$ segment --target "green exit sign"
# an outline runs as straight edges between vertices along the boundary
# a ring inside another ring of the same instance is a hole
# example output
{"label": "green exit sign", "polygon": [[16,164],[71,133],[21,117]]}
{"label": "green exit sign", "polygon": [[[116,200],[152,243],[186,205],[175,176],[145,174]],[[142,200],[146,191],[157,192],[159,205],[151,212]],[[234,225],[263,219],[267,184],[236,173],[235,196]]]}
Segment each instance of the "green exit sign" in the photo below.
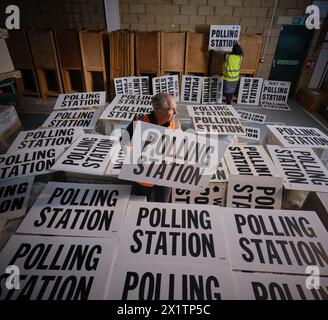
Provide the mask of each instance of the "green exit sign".
{"label": "green exit sign", "polygon": [[307,17],[299,16],[295,16],[297,17],[293,17],[292,22],[293,25],[305,25],[305,20],[306,22]]}

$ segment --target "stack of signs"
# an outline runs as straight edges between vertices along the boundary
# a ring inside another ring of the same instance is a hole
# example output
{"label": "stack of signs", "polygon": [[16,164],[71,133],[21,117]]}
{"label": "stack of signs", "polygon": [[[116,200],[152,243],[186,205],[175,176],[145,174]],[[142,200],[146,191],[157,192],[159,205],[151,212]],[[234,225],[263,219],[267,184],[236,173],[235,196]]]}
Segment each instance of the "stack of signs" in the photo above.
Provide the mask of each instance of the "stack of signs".
{"label": "stack of signs", "polygon": [[280,274],[276,274],[233,272],[236,291],[236,298],[239,300],[327,300],[327,296],[328,278],[313,274],[317,271],[316,266],[310,266],[304,269],[308,271],[304,276]]}
{"label": "stack of signs", "polygon": [[53,110],[75,109],[96,108],[100,108],[105,106],[106,102],[106,91],[100,92],[86,92],[80,93],[62,94],[58,96],[56,103]]}
{"label": "stack of signs", "polygon": [[120,147],[117,137],[99,135],[83,134],[72,144],[56,162],[52,170],[56,170],[61,171],[95,175],[99,176],[104,175],[105,172],[115,149]]}
{"label": "stack of signs", "polygon": [[[301,299],[321,297],[323,292],[327,298],[327,292],[320,290],[315,293],[309,289],[305,295],[303,288],[308,281],[290,291],[288,287],[296,285],[300,278],[291,276],[291,274],[303,275],[310,273],[319,277],[325,282],[321,286],[327,283],[322,276],[328,276],[328,234],[316,213],[309,211],[279,210],[261,210],[222,208],[223,222],[232,269],[237,270],[251,271],[256,273],[247,273],[241,276],[239,272],[234,272],[236,289],[242,299],[280,299],[284,296],[288,298]],[[309,266],[317,270],[315,273],[309,272]],[[259,274],[255,272],[271,272],[275,274]],[[275,280],[276,273],[290,274],[277,276]],[[274,284],[277,280],[278,285]]]}
{"label": "stack of signs", "polygon": [[262,78],[241,77],[240,82],[238,97],[238,99],[237,103],[243,105],[253,105],[257,106],[259,103],[261,92],[263,80]]}
{"label": "stack of signs", "polygon": [[100,117],[100,119],[104,120],[117,121],[132,121],[137,114],[145,114],[149,113],[153,110],[152,105],[152,95],[146,95],[142,96],[140,95],[118,95],[107,107],[104,111]]}
{"label": "stack of signs", "polygon": [[266,116],[267,115],[256,113],[240,110],[238,110],[238,114],[240,115],[241,120],[245,121],[246,122],[251,122],[263,124],[265,122]]}
{"label": "stack of signs", "polygon": [[140,121],[138,121],[135,126],[132,141],[132,147],[128,152],[118,179],[134,181],[179,188],[194,191],[203,191],[207,186],[211,178],[216,171],[218,165],[226,149],[228,144],[220,141],[214,137],[199,136],[191,133],[184,132],[180,130],[174,130]]}
{"label": "stack of signs", "polygon": [[0,221],[3,219],[12,219],[20,217],[24,215],[26,211],[27,205],[32,188],[34,179],[34,177],[22,177],[24,178],[17,179],[1,180],[0,185]]}
{"label": "stack of signs", "polygon": [[[58,237],[51,237],[24,235],[13,235],[7,243],[0,255],[0,295],[0,300],[16,299],[33,300],[94,300],[105,299],[116,247],[117,240],[106,238]],[[13,278],[19,273],[19,290],[13,285]]]}
{"label": "stack of signs", "polygon": [[203,81],[203,77],[194,76],[188,75],[183,75],[182,80],[182,87],[181,102],[189,102],[199,104],[201,103],[202,93]]}
{"label": "stack of signs", "polygon": [[231,273],[228,263],[222,225],[217,207],[179,204],[130,202],[121,235],[115,264],[110,282],[107,299],[162,300],[211,300],[230,299],[234,298]]}
{"label": "stack of signs", "polygon": [[91,130],[95,129],[96,124],[98,119],[102,112],[102,109],[94,109],[92,110],[74,110],[53,111],[47,119],[43,124],[42,127],[46,128],[49,127],[53,128],[54,127],[58,128],[69,127],[76,127],[86,129],[91,129]]}
{"label": "stack of signs", "polygon": [[40,175],[50,173],[53,166],[64,150],[63,148],[53,147],[46,147],[48,148],[36,149],[31,149],[17,153],[13,153],[5,154],[0,155],[0,179],[4,179],[15,178],[25,176]]}
{"label": "stack of signs", "polygon": [[228,171],[224,160],[222,160],[219,165],[216,172],[213,177],[212,177],[208,186],[203,192],[192,192],[188,190],[180,189],[172,189],[172,202],[179,203],[206,205],[208,204],[212,205],[223,206],[225,205],[227,186],[228,178]]}
{"label": "stack of signs", "polygon": [[129,77],[115,78],[114,81],[115,91],[116,95],[122,94],[135,95],[149,95],[149,81],[148,76],[136,77],[132,76],[134,77]]}
{"label": "stack of signs", "polygon": [[62,147],[64,148],[69,146],[83,133],[83,129],[73,128],[64,128],[60,129],[55,128],[53,129],[41,129],[26,131],[21,131],[16,138],[8,150],[7,153],[19,152],[36,148],[58,147]]}
{"label": "stack of signs", "polygon": [[152,83],[153,95],[155,95],[162,92],[168,93],[169,95],[173,96],[175,101],[178,102],[179,100],[179,79],[178,75],[168,75],[166,76],[155,77],[152,79]]}
{"label": "stack of signs", "polygon": [[229,171],[229,175],[226,207],[269,209],[280,209],[282,196],[283,184],[283,179],[280,173],[274,165],[262,146],[256,145],[230,145],[224,156]]}
{"label": "stack of signs", "polygon": [[209,44],[208,49],[211,50],[229,52],[231,51],[234,44],[234,43],[239,42],[240,32],[240,25],[211,25],[210,28],[210,33]]}
{"label": "stack of signs", "polygon": [[103,184],[81,184],[49,182],[44,189],[18,228],[17,233],[47,235],[51,235],[70,236],[111,238],[118,239],[124,219],[128,203],[130,191],[130,186],[113,185]]}
{"label": "stack of signs", "polygon": [[214,77],[203,77],[203,81],[202,100],[202,104],[213,104],[222,103],[223,87],[223,81],[221,77],[217,76],[212,76]]}
{"label": "stack of signs", "polygon": [[287,103],[290,87],[290,82],[279,81],[265,80],[263,83],[261,98],[261,104],[263,108],[277,110],[284,110],[291,111]]}
{"label": "stack of signs", "polygon": [[283,148],[278,146],[268,145],[267,147],[273,161],[284,177],[284,188],[290,190],[299,190],[319,192],[328,192],[328,172],[317,156],[311,148],[298,147],[292,148]]}
{"label": "stack of signs", "polygon": [[231,106],[225,105],[200,105],[196,106],[187,106],[187,109],[192,119],[193,125],[197,134],[230,135],[244,135],[245,131],[242,125],[241,125],[238,113]]}
{"label": "stack of signs", "polygon": [[287,126],[273,125],[268,125],[269,132],[268,141],[272,144],[277,144],[284,147],[303,147],[305,146],[317,149],[328,149],[328,136],[318,129],[310,127]]}

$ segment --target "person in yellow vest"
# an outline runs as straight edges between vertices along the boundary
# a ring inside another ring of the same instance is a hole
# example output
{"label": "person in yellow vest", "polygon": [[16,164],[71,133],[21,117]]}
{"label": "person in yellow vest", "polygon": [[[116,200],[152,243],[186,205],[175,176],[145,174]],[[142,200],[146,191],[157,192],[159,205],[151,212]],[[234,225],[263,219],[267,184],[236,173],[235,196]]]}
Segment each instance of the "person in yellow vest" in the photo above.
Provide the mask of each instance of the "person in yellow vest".
{"label": "person in yellow vest", "polygon": [[243,51],[240,45],[236,41],[230,53],[225,53],[224,56],[221,52],[213,51],[220,57],[224,57],[223,74],[223,94],[226,98],[226,104],[231,104],[232,99],[238,87],[240,78],[240,69],[242,61],[243,55]]}
{"label": "person in yellow vest", "polygon": [[[132,139],[133,129],[133,122],[138,120],[162,126],[167,128],[174,129],[181,129],[181,125],[178,116],[177,107],[173,97],[166,93],[160,93],[152,97],[152,103],[153,111],[149,114],[139,115],[134,118],[134,121],[129,124],[127,131]],[[157,202],[169,202],[172,190],[170,187],[160,186],[155,185],[147,183],[134,183],[132,190],[132,194],[146,196],[148,202],[149,201],[153,192],[154,192],[154,200]]]}

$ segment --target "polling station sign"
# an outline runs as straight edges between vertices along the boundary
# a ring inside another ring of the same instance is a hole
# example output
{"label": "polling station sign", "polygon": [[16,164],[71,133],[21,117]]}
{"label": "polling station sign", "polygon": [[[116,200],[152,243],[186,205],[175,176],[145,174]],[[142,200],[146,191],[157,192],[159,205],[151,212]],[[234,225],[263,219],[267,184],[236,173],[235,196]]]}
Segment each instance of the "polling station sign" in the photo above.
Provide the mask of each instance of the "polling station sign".
{"label": "polling station sign", "polygon": [[243,105],[258,105],[259,103],[261,92],[263,82],[263,78],[259,78],[241,77],[240,79],[240,83],[237,103]]}
{"label": "polling station sign", "polygon": [[260,271],[286,273],[304,275],[307,266],[317,266],[321,275],[328,275],[328,234],[316,213],[309,211],[281,210],[271,210],[263,209],[259,210],[234,208],[221,208],[224,227],[227,243],[231,266],[233,270]]}
{"label": "polling station sign", "polygon": [[191,191],[182,189],[172,189],[172,202],[177,203],[209,205],[224,206],[226,201],[226,197],[227,185],[226,183],[209,183],[208,187],[206,187],[204,191],[200,192]]}
{"label": "polling station sign", "polygon": [[7,153],[11,153],[23,151],[37,148],[58,147],[62,147],[64,148],[69,146],[83,133],[83,129],[75,128],[54,128],[52,129],[41,129],[25,131],[21,131],[16,138],[7,151]]}
{"label": "polling station sign", "polygon": [[230,145],[227,150],[224,156],[229,172],[229,178],[227,196],[227,207],[280,209],[282,196],[283,183],[283,179],[281,175],[262,146],[258,145]]}
{"label": "polling station sign", "polygon": [[262,88],[261,98],[260,99],[261,101],[276,102],[283,102],[287,103],[289,94],[290,86],[291,82],[282,81],[264,80]]}
{"label": "polling station sign", "polygon": [[240,25],[211,25],[210,28],[210,33],[209,44],[208,49],[211,50],[228,52],[232,50],[234,43],[239,42],[240,34]]}
{"label": "polling station sign", "polygon": [[269,145],[267,147],[274,163],[284,177],[284,188],[290,190],[300,190],[318,192],[328,192],[328,172],[318,157],[310,147],[283,148],[279,146]]}
{"label": "polling station sign", "polygon": [[[117,241],[109,238],[50,237],[27,235],[13,235],[0,253],[0,300],[99,300],[105,298],[110,274],[113,262],[114,254],[116,249]],[[8,277],[13,276],[12,271],[6,274],[6,268],[12,265],[19,268],[19,281],[20,289],[8,290],[6,283]]]}
{"label": "polling station sign", "polygon": [[100,92],[88,92],[76,93],[64,94],[60,94],[57,99],[53,110],[75,109],[96,108],[104,107],[106,103],[106,94],[105,90]]}
{"label": "polling station sign", "polygon": [[34,177],[24,177],[17,179],[1,180],[0,185],[0,219],[14,219],[25,215],[26,210],[33,184]]}
{"label": "polling station sign", "polygon": [[46,235],[96,237],[104,238],[108,237],[118,239],[127,207],[131,187],[126,185],[92,184],[69,183],[49,182],[44,189],[18,228],[17,233]]}
{"label": "polling station sign", "polygon": [[121,234],[116,260],[120,262],[127,261],[156,263],[180,263],[184,265],[220,265],[228,263],[226,250],[220,216],[217,207],[213,206],[203,206],[165,203],[152,203],[130,202],[128,208]]}
{"label": "polling station sign", "polygon": [[169,264],[136,263],[132,261],[128,262],[118,262],[114,265],[107,296],[107,300],[201,300],[230,300],[235,298],[234,288],[233,290],[231,272],[228,266],[222,265],[216,266]]}
{"label": "polling station sign", "polygon": [[132,148],[127,149],[129,150],[118,179],[141,182],[172,187],[182,188],[195,191],[201,191],[207,186],[210,179],[216,170],[219,163],[227,146],[227,143],[221,142],[215,137],[198,136],[194,134],[177,130],[167,129],[163,127],[139,121],[134,126],[134,133],[132,139]]}
{"label": "polling station sign", "polygon": [[261,107],[265,109],[274,110],[287,111],[291,111],[291,110],[288,104],[284,102],[275,102],[265,101],[261,101]]}
{"label": "polling station sign", "polygon": [[140,96],[142,95],[119,95],[114,98],[111,104],[110,103],[99,118],[104,120],[125,121],[132,121],[136,115],[147,114],[153,111],[152,102],[152,96],[150,95]]}
{"label": "polling station sign", "polygon": [[168,75],[166,76],[154,77],[152,80],[152,84],[153,94],[155,95],[162,92],[168,93],[169,95],[173,96],[175,101],[178,102],[179,100],[179,79],[178,75]]}
{"label": "polling station sign", "polygon": [[241,135],[241,136],[245,135],[245,130],[239,119],[240,118],[228,116],[218,116],[214,114],[210,114],[212,115],[200,116],[196,115],[192,116],[192,122],[194,127],[197,134],[225,135]]}
{"label": "polling station sign", "polygon": [[91,134],[83,134],[71,145],[56,162],[52,169],[52,170],[81,173],[98,175],[102,175],[104,174],[115,149],[116,148],[120,147],[117,137],[108,136]]}
{"label": "polling station sign", "polygon": [[77,127],[87,129],[94,129],[96,125],[98,119],[102,112],[99,108],[98,110],[78,110],[72,111],[74,110],[53,111],[49,116],[45,122],[43,123],[42,127],[46,128],[49,127],[53,128],[54,127],[58,128],[71,127]]}
{"label": "polling station sign", "polygon": [[238,300],[327,300],[328,278],[322,277],[316,274],[316,266],[309,266],[307,271],[306,268],[303,276],[292,275],[255,273],[233,272],[233,276],[236,290],[236,296]]}
{"label": "polling station sign", "polygon": [[258,141],[260,140],[260,128],[248,126],[244,125],[245,131],[246,132],[245,136],[242,137],[242,139],[246,139]]}
{"label": "polling station sign", "polygon": [[48,148],[44,148],[40,150],[34,149],[17,153],[1,154],[0,157],[0,179],[8,179],[15,178],[23,176],[27,176],[38,175],[49,173],[55,162],[63,152],[65,150],[62,148],[57,148],[52,147]]}
{"label": "polling station sign", "polygon": [[148,76],[134,77],[126,77],[116,78],[114,79],[114,83],[115,91],[116,95],[123,94],[149,95],[149,80]]}
{"label": "polling station sign", "polygon": [[268,125],[269,133],[274,143],[275,144],[279,144],[284,147],[303,147],[305,146],[313,148],[317,148],[328,149],[328,136],[324,134],[321,130],[311,127],[288,126],[274,125]]}
{"label": "polling station sign", "polygon": [[202,90],[203,84],[203,79],[202,77],[187,75],[183,75],[182,78],[182,87],[181,102],[189,102],[199,104],[201,101]]}
{"label": "polling station sign", "polygon": [[240,110],[238,110],[238,113],[241,119],[242,120],[248,122],[261,123],[261,124],[265,122],[266,118],[266,115],[264,114],[257,113]]}
{"label": "polling station sign", "polygon": [[231,117],[235,117],[240,118],[240,116],[236,110],[230,105],[226,105],[220,104],[218,105],[186,105],[187,110],[190,117],[197,116],[218,116]]}
{"label": "polling station sign", "polygon": [[203,83],[202,98],[201,100],[202,104],[215,104],[222,103],[223,87],[223,81],[221,77],[217,76],[212,76],[214,77],[203,77]]}

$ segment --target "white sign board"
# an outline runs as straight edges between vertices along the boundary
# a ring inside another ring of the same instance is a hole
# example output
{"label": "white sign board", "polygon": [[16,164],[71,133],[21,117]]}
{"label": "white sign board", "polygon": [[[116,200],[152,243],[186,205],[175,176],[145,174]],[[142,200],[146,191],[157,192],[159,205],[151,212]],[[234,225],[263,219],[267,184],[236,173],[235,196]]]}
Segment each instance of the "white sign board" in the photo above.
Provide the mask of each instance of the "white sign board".
{"label": "white sign board", "polygon": [[182,300],[186,301],[189,300],[217,300],[234,299],[235,295],[233,289],[231,272],[229,267],[223,265],[211,266],[198,266],[190,265],[168,264],[136,263],[132,262],[118,262],[114,265],[107,298],[109,300]]}
{"label": "white sign board", "polygon": [[98,175],[104,175],[114,150],[120,146],[117,137],[106,136],[102,135],[83,134],[71,145],[56,162],[52,169],[59,171],[83,173]]}
{"label": "white sign board", "polygon": [[228,248],[231,266],[233,270],[265,271],[298,274],[304,274],[307,266],[317,266],[321,275],[328,275],[328,234],[316,213],[309,211],[281,210],[263,210],[228,208],[221,208],[225,232]]}
{"label": "white sign board", "polygon": [[264,123],[266,118],[266,115],[262,114],[256,113],[240,110],[238,110],[238,114],[240,115],[241,120],[249,122],[262,123]]}
{"label": "white sign board", "polygon": [[191,117],[196,116],[222,116],[235,117],[240,118],[240,117],[237,111],[230,105],[186,105],[186,106],[188,113]]}
{"label": "white sign board", "polygon": [[287,103],[275,102],[265,101],[261,101],[261,104],[262,108],[267,109],[273,110],[288,111],[292,111]]}
{"label": "white sign board", "polygon": [[229,178],[227,196],[227,207],[254,208],[261,208],[276,209],[281,208],[281,204],[283,184],[283,179],[281,175],[262,146],[258,145],[230,145],[224,156],[230,174]]}
{"label": "white sign board", "polygon": [[328,136],[318,129],[317,128],[309,127],[286,126],[274,125],[268,125],[267,127],[278,143],[284,147],[300,147],[307,146],[313,148],[317,148],[328,149]]}
{"label": "white sign board", "polygon": [[[253,273],[233,272],[233,276],[236,290],[236,295],[238,300],[327,300],[328,290],[328,278],[308,274],[303,276],[271,274]],[[318,288],[314,288],[313,284],[318,281]],[[314,270],[310,266],[309,270]],[[311,285],[307,287],[308,283]]]}
{"label": "white sign board", "polygon": [[119,261],[148,262],[156,264],[159,263],[180,263],[186,265],[219,265],[228,263],[226,249],[219,210],[219,208],[214,206],[204,206],[164,203],[150,203],[130,202],[128,208],[126,218],[122,230],[116,259]]}
{"label": "white sign board", "polygon": [[152,80],[152,84],[153,94],[155,95],[162,92],[168,93],[168,94],[173,96],[175,101],[178,102],[179,100],[179,79],[178,75],[168,75],[166,76],[154,77]]}
{"label": "white sign board", "polygon": [[100,119],[109,120],[128,121],[132,121],[137,114],[147,114],[153,111],[152,102],[152,96],[150,95],[141,96],[135,95],[120,95],[115,97],[115,99],[109,104],[100,117]]}
{"label": "white sign board", "polygon": [[246,135],[241,138],[247,139],[259,141],[260,139],[260,128],[248,126],[244,126],[244,127],[246,134]]}
{"label": "white sign board", "polygon": [[65,150],[62,148],[57,148],[52,147],[48,148],[44,148],[40,150],[33,149],[29,151],[19,152],[21,153],[0,154],[0,179],[16,178],[21,176],[25,176],[38,175],[49,173],[53,166],[55,162],[63,152]]}
{"label": "white sign board", "polygon": [[261,101],[276,102],[283,102],[287,103],[290,87],[291,82],[280,81],[264,80],[262,90],[261,97]]}
{"label": "white sign board", "polygon": [[211,177],[215,172],[220,161],[227,146],[227,143],[221,142],[215,137],[198,136],[194,134],[154,125],[137,120],[134,130],[130,152],[126,158],[120,174],[119,179],[141,182],[172,187],[182,188],[194,191],[202,191],[208,184]]}
{"label": "white sign board", "polygon": [[49,182],[44,189],[20,225],[17,231],[18,233],[48,235],[72,236],[91,237],[99,237],[103,238],[108,237],[117,239],[123,223],[130,193],[130,186],[101,184],[82,184]]}
{"label": "white sign board", "polygon": [[245,130],[239,119],[240,118],[228,116],[218,116],[214,115],[198,116],[194,115],[192,118],[193,125],[197,134],[201,134],[224,135],[245,135]]}
{"label": "white sign board", "polygon": [[232,50],[234,43],[239,42],[240,32],[240,25],[211,25],[210,27],[209,50],[214,49],[212,50],[228,52]]}
{"label": "white sign board", "polygon": [[7,153],[11,153],[23,151],[32,149],[36,148],[53,147],[67,147],[71,145],[76,139],[78,137],[83,133],[83,129],[73,128],[61,128],[63,129],[56,128],[51,129],[41,129],[25,131],[21,131],[16,138],[7,151]]}
{"label": "white sign board", "polygon": [[317,192],[328,192],[328,172],[318,157],[311,148],[282,148],[279,146],[268,145],[267,147],[274,163],[284,177],[284,188],[290,190],[301,190]]}
{"label": "white sign board", "polygon": [[[0,254],[0,300],[14,299],[39,300],[96,300],[105,299],[106,291],[108,284],[117,242],[113,239],[91,238],[53,237],[13,235],[9,240]],[[20,290],[8,290],[6,286],[6,280],[12,273],[5,274],[5,270],[10,265],[14,265],[18,267],[20,272]]]}
{"label": "white sign board", "polygon": [[127,77],[115,78],[114,81],[115,91],[116,95],[121,94],[130,94],[145,95],[149,95],[149,81],[148,76],[144,76],[140,77]]}
{"label": "white sign board", "polygon": [[172,202],[177,203],[193,204],[204,205],[209,205],[224,206],[226,201],[226,197],[227,185],[226,183],[209,183],[208,187],[206,187],[204,191],[200,192],[193,192],[188,190],[180,189],[172,189]]}
{"label": "white sign board", "polygon": [[222,103],[223,87],[223,82],[222,78],[217,76],[212,76],[214,77],[203,77],[203,81],[202,100],[202,104],[213,104]]}
{"label": "white sign board", "polygon": [[70,111],[66,110],[60,111],[53,111],[47,119],[43,124],[42,127],[54,127],[58,128],[69,127],[77,127],[87,129],[94,129],[96,125],[98,119],[102,112],[101,108],[96,110],[80,110]]}
{"label": "white sign board", "polygon": [[89,108],[104,107],[106,103],[106,94],[105,90],[100,92],[86,92],[80,93],[60,94],[58,97],[55,105],[53,110],[74,109],[80,109]]}
{"label": "white sign board", "polygon": [[240,79],[240,83],[238,97],[237,104],[246,105],[258,105],[259,103],[261,92],[263,80],[263,78],[259,78],[241,77]]}
{"label": "white sign board", "polygon": [[202,77],[187,75],[183,75],[182,78],[182,85],[181,102],[189,102],[199,104],[201,101],[202,89],[203,83],[203,79]]}
{"label": "white sign board", "polygon": [[122,149],[123,148],[115,148],[115,151],[114,151],[111,159],[107,169],[105,173],[105,175],[112,176],[119,176],[120,173],[125,159],[125,155]]}
{"label": "white sign board", "polygon": [[12,219],[20,217],[24,215],[26,210],[31,191],[33,185],[34,177],[24,177],[19,179],[1,180],[0,185],[0,219]]}

